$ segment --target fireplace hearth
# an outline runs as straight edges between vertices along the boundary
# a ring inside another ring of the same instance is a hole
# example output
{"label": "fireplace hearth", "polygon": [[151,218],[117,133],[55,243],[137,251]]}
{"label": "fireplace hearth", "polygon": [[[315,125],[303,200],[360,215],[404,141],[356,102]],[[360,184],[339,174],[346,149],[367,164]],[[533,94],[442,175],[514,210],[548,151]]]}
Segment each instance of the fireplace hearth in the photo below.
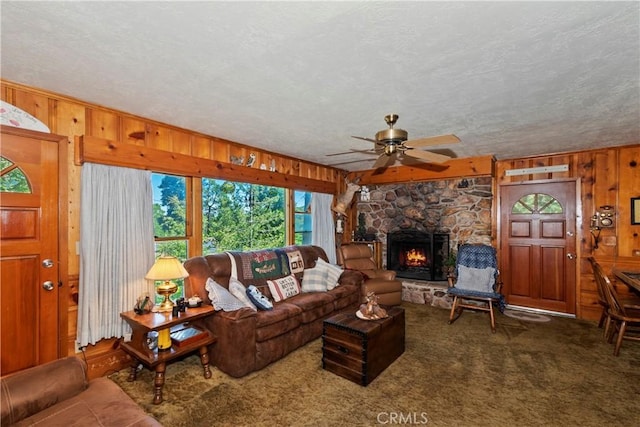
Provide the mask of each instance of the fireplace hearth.
{"label": "fireplace hearth", "polygon": [[447,281],[446,268],[443,263],[448,258],[449,248],[449,234],[429,233],[415,229],[411,230],[403,230],[387,233],[387,269],[396,271],[396,277],[430,281]]}

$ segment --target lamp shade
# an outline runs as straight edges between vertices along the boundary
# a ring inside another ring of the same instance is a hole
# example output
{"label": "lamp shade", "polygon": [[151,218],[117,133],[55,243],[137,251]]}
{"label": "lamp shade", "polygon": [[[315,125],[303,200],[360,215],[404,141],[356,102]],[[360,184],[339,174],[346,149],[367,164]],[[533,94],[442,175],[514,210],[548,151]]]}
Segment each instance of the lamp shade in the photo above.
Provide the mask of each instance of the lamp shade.
{"label": "lamp shade", "polygon": [[161,256],[156,260],[154,264],[145,276],[145,279],[157,281],[162,280],[169,280],[188,277],[189,274],[178,259],[172,256]]}

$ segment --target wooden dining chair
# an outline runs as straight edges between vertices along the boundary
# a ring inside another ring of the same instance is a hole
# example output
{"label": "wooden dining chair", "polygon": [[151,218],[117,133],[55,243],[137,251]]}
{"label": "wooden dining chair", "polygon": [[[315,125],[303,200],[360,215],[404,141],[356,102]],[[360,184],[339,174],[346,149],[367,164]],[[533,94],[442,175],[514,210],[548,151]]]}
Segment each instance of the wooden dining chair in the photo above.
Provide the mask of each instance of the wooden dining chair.
{"label": "wooden dining chair", "polygon": [[604,294],[608,304],[608,318],[605,322],[605,334],[607,338],[607,342],[612,343],[617,333],[617,337],[614,348],[614,355],[618,357],[623,340],[640,341],[640,310],[629,308],[624,306],[611,282],[601,269],[600,265],[596,263],[596,267],[604,279]]}
{"label": "wooden dining chair", "polygon": [[[605,293],[606,291],[607,281],[610,285],[610,280],[600,265],[593,256],[588,258],[592,266],[597,290],[598,292],[598,303],[602,308],[602,310],[598,325],[599,329],[604,326],[604,334],[605,339],[608,339],[609,327],[611,322],[609,312],[609,304]],[[636,310],[640,311],[640,298],[635,297],[629,297],[631,298],[619,299],[620,303],[625,309],[632,310]]]}

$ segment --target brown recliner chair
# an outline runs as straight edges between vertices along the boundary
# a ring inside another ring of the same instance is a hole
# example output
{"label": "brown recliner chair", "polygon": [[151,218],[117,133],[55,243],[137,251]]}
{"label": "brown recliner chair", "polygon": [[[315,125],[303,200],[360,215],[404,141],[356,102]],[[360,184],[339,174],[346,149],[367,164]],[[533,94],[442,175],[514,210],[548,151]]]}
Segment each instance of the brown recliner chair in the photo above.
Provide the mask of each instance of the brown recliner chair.
{"label": "brown recliner chair", "polygon": [[365,276],[365,280],[361,287],[361,301],[366,303],[366,295],[372,291],[379,297],[378,302],[383,305],[400,305],[402,301],[402,282],[395,279],[396,272],[391,270],[378,269],[373,259],[373,255],[369,246],[365,244],[347,244],[340,247],[340,252],[344,268],[360,271]]}

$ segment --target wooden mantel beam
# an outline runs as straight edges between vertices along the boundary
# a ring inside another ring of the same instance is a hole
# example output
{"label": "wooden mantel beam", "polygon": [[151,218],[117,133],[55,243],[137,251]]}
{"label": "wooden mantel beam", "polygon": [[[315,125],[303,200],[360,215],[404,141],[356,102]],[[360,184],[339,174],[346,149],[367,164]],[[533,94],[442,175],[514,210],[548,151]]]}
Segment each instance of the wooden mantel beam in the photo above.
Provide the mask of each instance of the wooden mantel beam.
{"label": "wooden mantel beam", "polygon": [[156,172],[227,180],[287,188],[305,191],[334,194],[338,191],[336,183],[328,182],[304,177],[292,176],[286,174],[253,168],[177,153],[121,142],[85,135],[75,138],[75,162],[80,165],[85,162],[89,162],[148,170]]}
{"label": "wooden mantel beam", "polygon": [[495,158],[490,155],[486,156],[458,159],[452,159],[442,164],[418,164],[411,166],[402,166],[392,167],[382,170],[373,169],[364,171],[355,171],[348,174],[347,178],[351,181],[359,178],[359,185],[382,184],[389,184],[393,183],[427,181],[461,178],[469,178],[481,176],[489,176],[493,177],[495,174]]}

